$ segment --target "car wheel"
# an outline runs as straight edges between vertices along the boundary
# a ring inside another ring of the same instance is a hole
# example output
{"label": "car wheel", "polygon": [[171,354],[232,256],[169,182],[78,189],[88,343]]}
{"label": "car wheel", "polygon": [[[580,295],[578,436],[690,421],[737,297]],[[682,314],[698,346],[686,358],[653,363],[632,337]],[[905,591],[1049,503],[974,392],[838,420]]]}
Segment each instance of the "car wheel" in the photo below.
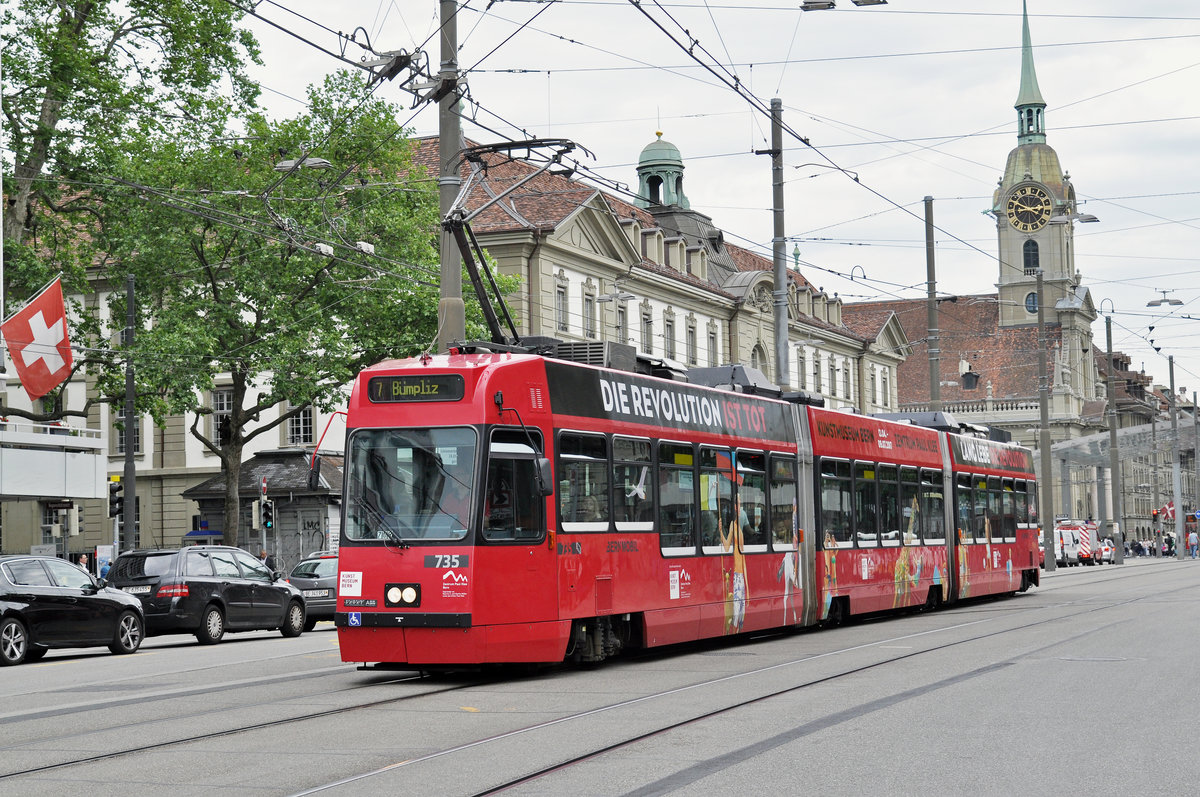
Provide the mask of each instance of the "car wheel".
{"label": "car wheel", "polygon": [[318,621],[317,617],[312,617],[306,616],[304,624],[304,632],[311,632],[315,627]]}
{"label": "car wheel", "polygon": [[115,654],[132,654],[139,649],[144,634],[143,623],[140,617],[134,611],[126,611],[119,618],[113,641],[109,646],[110,651]]}
{"label": "car wheel", "polygon": [[0,666],[17,665],[25,661],[29,650],[29,637],[23,624],[15,618],[9,617],[0,622]]}
{"label": "car wheel", "polygon": [[196,634],[198,641],[202,644],[215,644],[221,640],[225,631],[223,614],[219,606],[211,605],[205,609],[202,617],[201,624]]}
{"label": "car wheel", "polygon": [[293,601],[289,605],[283,624],[280,630],[284,637],[297,637],[307,628],[304,607],[299,602]]}

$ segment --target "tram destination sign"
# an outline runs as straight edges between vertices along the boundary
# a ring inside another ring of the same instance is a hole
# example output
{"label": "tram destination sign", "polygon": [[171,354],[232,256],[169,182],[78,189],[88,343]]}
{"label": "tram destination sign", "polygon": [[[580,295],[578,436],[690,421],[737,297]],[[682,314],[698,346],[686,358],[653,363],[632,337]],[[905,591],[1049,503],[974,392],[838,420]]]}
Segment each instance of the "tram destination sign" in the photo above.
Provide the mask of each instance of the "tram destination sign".
{"label": "tram destination sign", "polygon": [[465,394],[465,380],[461,374],[399,374],[371,377],[367,385],[368,400],[375,403],[414,402],[452,402],[462,400]]}

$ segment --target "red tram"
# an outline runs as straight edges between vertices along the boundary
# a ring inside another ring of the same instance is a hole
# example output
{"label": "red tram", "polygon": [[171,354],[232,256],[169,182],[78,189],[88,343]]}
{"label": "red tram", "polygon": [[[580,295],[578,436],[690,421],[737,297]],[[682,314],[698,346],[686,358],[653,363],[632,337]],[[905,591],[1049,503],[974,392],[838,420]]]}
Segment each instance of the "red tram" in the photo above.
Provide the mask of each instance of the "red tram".
{"label": "red tram", "polygon": [[768,628],[834,623],[849,615],[1023,590],[1038,583],[1036,493],[1030,452],[1017,446],[813,407],[791,401],[521,353],[480,351],[383,363],[359,374],[349,405],[336,622],[343,661],[429,666],[517,662],[599,661],[625,648],[656,646]]}

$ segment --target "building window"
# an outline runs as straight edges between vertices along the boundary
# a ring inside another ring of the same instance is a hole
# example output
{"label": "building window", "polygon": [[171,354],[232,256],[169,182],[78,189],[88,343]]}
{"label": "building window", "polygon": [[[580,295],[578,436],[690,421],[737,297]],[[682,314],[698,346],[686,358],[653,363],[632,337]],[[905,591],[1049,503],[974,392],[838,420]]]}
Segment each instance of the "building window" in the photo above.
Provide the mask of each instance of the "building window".
{"label": "building window", "polygon": [[595,299],[591,295],[583,297],[583,317],[584,333],[585,337],[592,338],[596,338]]}
{"label": "building window", "polygon": [[58,509],[51,509],[47,503],[40,504],[41,516],[40,522],[42,533],[41,544],[51,544],[55,543],[55,538],[52,531],[53,525],[60,522]]}
{"label": "building window", "polygon": [[618,342],[624,344],[629,342],[628,337],[628,329],[627,308],[619,305],[616,309],[616,325]]}
{"label": "building window", "polygon": [[664,322],[664,356],[673,359],[676,354],[675,348],[674,327],[674,321],[667,318]]}
{"label": "building window", "polygon": [[212,408],[211,423],[209,431],[210,439],[219,447],[223,447],[229,442],[231,432],[230,428],[233,405],[233,389],[213,389],[212,394]]}
{"label": "building window", "polygon": [[877,383],[878,377],[877,372],[873,367],[870,376],[870,391],[869,398],[872,403],[878,403]]}
{"label": "building window", "polygon": [[1025,298],[1025,308],[1028,313],[1035,314],[1038,312],[1038,296],[1036,292],[1029,292]]}
{"label": "building window", "polygon": [[881,387],[882,391],[881,402],[882,406],[886,407],[890,406],[889,370],[884,370],[881,374]]}
{"label": "building window", "polygon": [[813,390],[819,393],[823,392],[822,379],[822,372],[819,354],[814,354],[812,371],[813,375]]}
{"label": "building window", "polygon": [[1040,266],[1039,248],[1037,242],[1033,240],[1025,240],[1023,247],[1023,255],[1024,271],[1025,275],[1035,275]]}
{"label": "building window", "polygon": [[798,378],[798,387],[803,390],[807,389],[808,374],[807,373],[807,361],[805,352],[802,347],[798,347],[796,352],[797,360],[797,366],[796,371]]}
{"label": "building window", "polygon": [[555,323],[557,330],[565,332],[569,329],[568,321],[567,288],[563,286],[556,287],[555,314]]}
{"label": "building window", "polygon": [[710,330],[708,334],[708,361],[709,367],[717,367],[719,363],[718,338],[716,332]]}
{"label": "building window", "polygon": [[[125,415],[125,408],[122,406],[116,410],[114,425],[115,450],[117,454],[125,454],[125,433],[124,429]],[[134,454],[141,453],[140,438],[141,425],[139,417],[135,416],[132,426],[133,438],[133,450]]]}
{"label": "building window", "polygon": [[653,320],[649,313],[645,312],[642,316],[642,324],[641,343],[642,349],[645,353],[649,354],[653,352]]}
{"label": "building window", "polygon": [[687,361],[689,365],[697,365],[698,361],[696,330],[690,323],[686,330]]}
{"label": "building window", "polygon": [[851,383],[849,362],[843,364],[842,380],[843,384],[843,396],[846,400],[851,398]]}
{"label": "building window", "polygon": [[313,433],[313,409],[311,405],[287,420],[286,440],[288,446],[300,446],[312,444],[314,440]]}
{"label": "building window", "polygon": [[836,377],[837,371],[835,363],[831,356],[828,360],[828,390],[830,396],[836,396],[837,384]]}

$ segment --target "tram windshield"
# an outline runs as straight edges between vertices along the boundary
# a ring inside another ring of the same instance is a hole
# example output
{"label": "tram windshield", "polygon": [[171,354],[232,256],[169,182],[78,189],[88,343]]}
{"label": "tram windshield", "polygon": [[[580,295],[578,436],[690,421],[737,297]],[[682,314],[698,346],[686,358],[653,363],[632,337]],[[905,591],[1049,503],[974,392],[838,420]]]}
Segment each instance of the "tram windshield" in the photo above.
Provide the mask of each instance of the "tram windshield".
{"label": "tram windshield", "polygon": [[476,434],[471,428],[441,428],[437,429],[365,429],[354,432],[351,438],[347,466],[347,505],[345,533],[350,540],[388,540],[399,542],[414,540],[460,540],[467,536],[472,520],[472,488],[477,448]]}

